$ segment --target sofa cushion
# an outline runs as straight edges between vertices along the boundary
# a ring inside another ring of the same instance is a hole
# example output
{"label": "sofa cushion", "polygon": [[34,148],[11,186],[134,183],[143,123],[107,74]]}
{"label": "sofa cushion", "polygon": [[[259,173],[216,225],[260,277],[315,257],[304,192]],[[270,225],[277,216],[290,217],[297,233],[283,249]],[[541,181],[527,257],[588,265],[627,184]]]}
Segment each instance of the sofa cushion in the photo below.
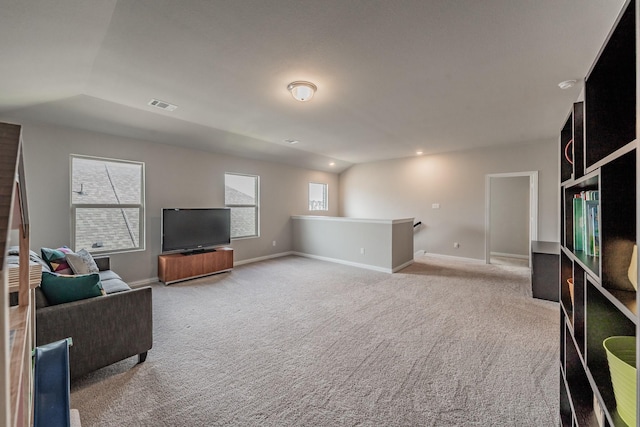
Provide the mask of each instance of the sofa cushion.
{"label": "sofa cushion", "polygon": [[[19,250],[18,246],[10,246],[7,252],[8,255],[7,260],[7,264],[12,264],[19,265]],[[43,271],[51,271],[49,266],[36,252],[29,250],[29,257],[30,261],[37,263],[42,266]]]}
{"label": "sofa cushion", "polygon": [[68,253],[64,256],[70,267],[76,275],[83,274],[98,273],[99,271],[98,267],[95,262],[91,254],[85,249],[81,249],[81,250],[75,253]]}
{"label": "sofa cushion", "polygon": [[66,260],[66,254],[74,252],[68,247],[64,246],[57,249],[41,248],[42,259],[47,263],[50,268],[52,272],[60,274],[73,274],[73,272]]}
{"label": "sofa cushion", "polygon": [[115,279],[103,280],[102,285],[104,290],[106,294],[111,294],[131,290],[131,289],[125,282],[120,279]]}
{"label": "sofa cushion", "polygon": [[125,291],[132,290],[121,278],[118,274],[111,270],[104,270],[99,272],[100,277],[105,291],[108,294]]}
{"label": "sofa cushion", "polygon": [[[8,256],[9,255],[14,255],[18,256],[19,254],[19,246],[10,246],[7,251]],[[40,259],[40,255],[39,255],[35,252],[31,250],[29,252],[31,261],[35,261],[34,257],[35,258]]]}
{"label": "sofa cushion", "polygon": [[122,280],[120,276],[112,270],[106,270],[98,272],[102,281],[105,281],[113,279]]}
{"label": "sofa cushion", "polygon": [[99,274],[95,273],[86,275],[70,276],[60,275],[43,271],[42,275],[41,288],[49,303],[53,305],[89,298],[100,296],[104,294],[104,292]]}

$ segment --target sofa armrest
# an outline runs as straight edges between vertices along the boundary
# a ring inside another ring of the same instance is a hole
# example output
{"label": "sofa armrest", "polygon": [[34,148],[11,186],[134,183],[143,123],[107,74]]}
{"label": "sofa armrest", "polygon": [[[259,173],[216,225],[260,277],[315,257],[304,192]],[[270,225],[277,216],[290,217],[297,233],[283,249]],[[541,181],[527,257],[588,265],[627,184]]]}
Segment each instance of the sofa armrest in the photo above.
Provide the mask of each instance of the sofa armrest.
{"label": "sofa armrest", "polygon": [[73,339],[73,345],[70,349],[70,375],[74,378],[132,356],[141,355],[152,348],[152,289],[148,286],[127,291],[36,309],[36,336],[37,346],[69,337]]}
{"label": "sofa armrest", "polygon": [[102,256],[100,257],[94,257],[94,261],[95,261],[97,266],[98,266],[99,271],[103,271],[110,270],[110,257],[108,256]]}

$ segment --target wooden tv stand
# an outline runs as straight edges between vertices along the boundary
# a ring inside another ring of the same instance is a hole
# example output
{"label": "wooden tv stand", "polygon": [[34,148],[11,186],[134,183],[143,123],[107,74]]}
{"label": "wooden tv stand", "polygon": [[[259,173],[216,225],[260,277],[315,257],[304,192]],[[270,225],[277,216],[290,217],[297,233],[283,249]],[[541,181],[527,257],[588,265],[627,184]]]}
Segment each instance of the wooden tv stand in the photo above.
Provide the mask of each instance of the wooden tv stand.
{"label": "wooden tv stand", "polygon": [[173,254],[158,255],[158,274],[159,280],[166,284],[172,283],[218,273],[229,271],[233,268],[233,249],[229,248],[216,248],[218,249],[198,253],[186,254],[179,253]]}

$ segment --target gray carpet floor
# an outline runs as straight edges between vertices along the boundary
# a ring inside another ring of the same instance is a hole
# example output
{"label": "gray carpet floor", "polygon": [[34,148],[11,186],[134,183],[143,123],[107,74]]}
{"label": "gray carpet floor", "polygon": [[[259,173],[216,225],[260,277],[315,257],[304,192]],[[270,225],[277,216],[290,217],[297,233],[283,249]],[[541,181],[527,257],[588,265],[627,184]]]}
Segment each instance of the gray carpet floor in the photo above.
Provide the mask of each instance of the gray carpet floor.
{"label": "gray carpet floor", "polygon": [[146,362],[138,366],[134,357],[88,375],[72,383],[72,407],[80,410],[83,427],[98,426],[536,426],[558,426],[559,311],[557,304],[531,298],[528,268],[465,263],[426,256],[397,274],[387,274],[293,256],[240,266],[227,273],[172,285],[153,285],[154,344]]}

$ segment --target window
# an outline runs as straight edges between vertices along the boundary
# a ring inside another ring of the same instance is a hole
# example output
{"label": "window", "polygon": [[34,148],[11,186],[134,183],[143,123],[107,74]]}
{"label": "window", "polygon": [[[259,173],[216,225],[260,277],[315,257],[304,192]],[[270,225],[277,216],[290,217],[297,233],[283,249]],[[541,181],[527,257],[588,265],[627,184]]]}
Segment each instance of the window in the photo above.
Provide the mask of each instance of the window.
{"label": "window", "polygon": [[87,157],[71,155],[71,188],[72,246],[74,250],[86,249],[93,253],[138,250],[144,250],[144,163],[128,161]]}
{"label": "window", "polygon": [[328,188],[327,184],[319,183],[309,183],[309,211],[328,211],[328,202],[327,198]]}
{"label": "window", "polygon": [[259,176],[225,173],[225,206],[231,208],[231,238],[256,237],[259,235],[258,221],[259,187]]}

